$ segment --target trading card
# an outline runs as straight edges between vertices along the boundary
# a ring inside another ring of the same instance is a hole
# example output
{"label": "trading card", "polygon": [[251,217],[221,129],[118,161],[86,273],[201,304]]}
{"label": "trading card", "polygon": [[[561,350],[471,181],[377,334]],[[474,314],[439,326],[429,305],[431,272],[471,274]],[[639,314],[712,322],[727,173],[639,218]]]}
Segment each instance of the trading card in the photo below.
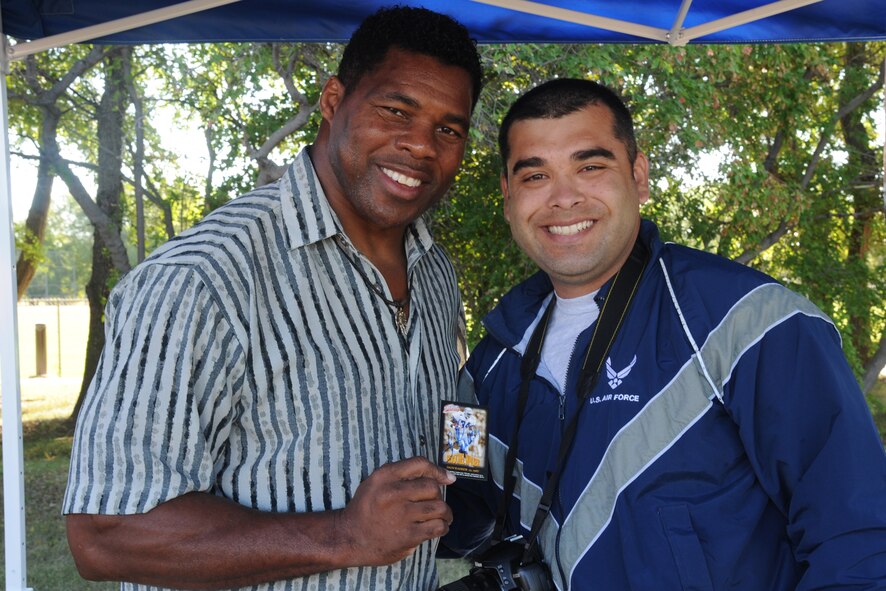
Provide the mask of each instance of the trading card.
{"label": "trading card", "polygon": [[487,479],[487,408],[480,406],[448,401],[443,401],[441,416],[441,438],[440,461],[441,465],[457,476],[480,480]]}

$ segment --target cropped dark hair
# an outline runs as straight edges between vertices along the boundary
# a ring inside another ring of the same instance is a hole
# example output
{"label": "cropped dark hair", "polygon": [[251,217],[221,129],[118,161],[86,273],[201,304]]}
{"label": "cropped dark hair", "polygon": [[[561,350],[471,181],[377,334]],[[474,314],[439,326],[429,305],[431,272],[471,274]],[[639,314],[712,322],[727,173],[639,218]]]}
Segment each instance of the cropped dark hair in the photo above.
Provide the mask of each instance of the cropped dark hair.
{"label": "cropped dark hair", "polygon": [[613,91],[604,85],[589,80],[568,78],[550,80],[528,91],[514,102],[504,118],[500,127],[498,139],[500,152],[505,173],[510,150],[508,135],[511,126],[518,121],[530,119],[556,119],[573,113],[587,106],[601,104],[608,108],[613,115],[615,137],[624,143],[631,166],[635,162],[638,151],[631,115],[621,98]]}
{"label": "cropped dark hair", "polygon": [[382,62],[390,49],[395,47],[410,52],[431,56],[445,64],[462,68],[470,75],[472,86],[472,106],[476,105],[482,86],[482,73],[476,44],[465,27],[450,17],[424,8],[396,6],[381,9],[365,19],[353,34],[344,51],[337,75],[347,91],[355,86],[363,76],[370,72]]}

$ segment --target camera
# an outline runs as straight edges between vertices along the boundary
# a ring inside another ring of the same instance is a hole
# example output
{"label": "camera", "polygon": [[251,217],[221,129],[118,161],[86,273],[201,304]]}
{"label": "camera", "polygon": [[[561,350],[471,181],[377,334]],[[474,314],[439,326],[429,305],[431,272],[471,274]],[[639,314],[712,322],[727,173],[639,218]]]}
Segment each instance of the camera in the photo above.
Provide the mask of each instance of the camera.
{"label": "camera", "polygon": [[472,568],[469,575],[441,587],[437,591],[506,591],[510,590],[531,591],[554,591],[555,587],[547,566],[536,556],[524,563],[523,558],[526,547],[520,538],[503,541],[491,547],[475,561],[476,566]]}

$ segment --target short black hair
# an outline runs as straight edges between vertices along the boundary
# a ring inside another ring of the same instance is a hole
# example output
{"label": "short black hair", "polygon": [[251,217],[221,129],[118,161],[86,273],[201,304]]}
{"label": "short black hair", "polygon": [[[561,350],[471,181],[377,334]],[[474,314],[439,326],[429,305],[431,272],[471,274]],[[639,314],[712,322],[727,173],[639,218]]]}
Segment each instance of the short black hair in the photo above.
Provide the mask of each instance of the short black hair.
{"label": "short black hair", "polygon": [[498,139],[503,169],[507,174],[507,161],[510,149],[508,139],[509,130],[515,122],[530,119],[556,119],[573,113],[590,105],[601,104],[608,108],[613,115],[615,137],[621,140],[625,146],[629,161],[632,166],[636,159],[638,151],[631,115],[623,100],[611,89],[594,81],[574,78],[552,79],[532,89],[517,99],[509,109],[500,126]]}
{"label": "short black hair", "polygon": [[469,73],[472,84],[472,106],[476,105],[482,86],[482,72],[476,44],[465,27],[450,17],[424,8],[394,6],[381,9],[365,19],[353,34],[344,51],[337,75],[347,91],[355,86],[365,74],[369,73],[383,61],[391,47],[432,57],[445,64],[460,67]]}

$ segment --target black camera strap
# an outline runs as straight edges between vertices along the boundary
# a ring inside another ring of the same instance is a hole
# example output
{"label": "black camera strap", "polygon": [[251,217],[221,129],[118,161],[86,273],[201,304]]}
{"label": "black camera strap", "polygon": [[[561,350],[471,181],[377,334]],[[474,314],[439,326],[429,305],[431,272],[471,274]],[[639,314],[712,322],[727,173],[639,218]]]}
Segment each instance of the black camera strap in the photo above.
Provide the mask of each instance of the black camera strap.
{"label": "black camera strap", "polygon": [[518,446],[518,439],[519,431],[528,398],[529,384],[540,362],[542,345],[554,306],[555,299],[551,301],[531,336],[521,362],[521,383],[517,405],[515,426],[506,458],[503,488],[503,496],[499,504],[492,540],[496,542],[501,541],[503,529],[506,521],[509,502],[514,490],[516,482],[514,471]]}
{"label": "black camera strap", "polygon": [[[527,562],[533,553],[540,529],[550,511],[558,483],[576,433],[580,412],[596,384],[605,360],[637,289],[649,256],[648,250],[638,237],[629,257],[614,278],[595,325],[593,333],[581,367],[577,390],[580,403],[565,429],[559,450],[556,468],[547,481],[537,508],[522,561]],[[507,509],[516,484],[514,472],[516,461],[520,427],[528,399],[529,384],[536,372],[540,362],[542,346],[554,305],[552,300],[531,336],[521,363],[521,385],[518,398],[516,423],[505,463],[503,495],[499,504],[493,537],[493,541],[501,541],[501,536],[508,513]]]}

